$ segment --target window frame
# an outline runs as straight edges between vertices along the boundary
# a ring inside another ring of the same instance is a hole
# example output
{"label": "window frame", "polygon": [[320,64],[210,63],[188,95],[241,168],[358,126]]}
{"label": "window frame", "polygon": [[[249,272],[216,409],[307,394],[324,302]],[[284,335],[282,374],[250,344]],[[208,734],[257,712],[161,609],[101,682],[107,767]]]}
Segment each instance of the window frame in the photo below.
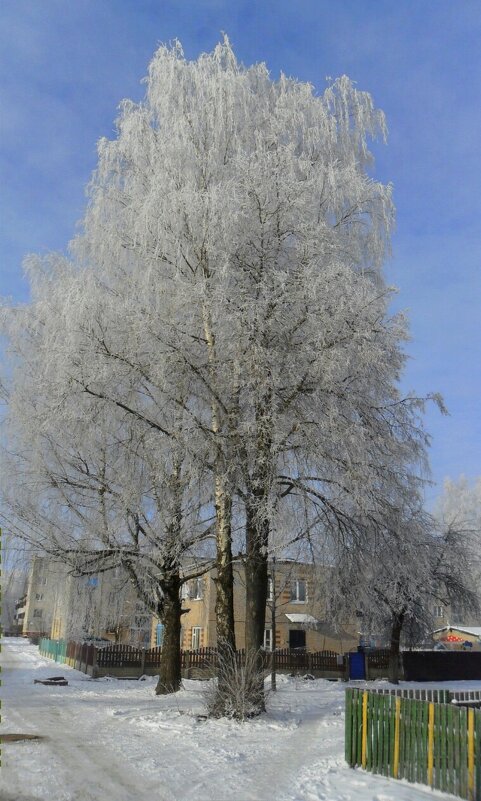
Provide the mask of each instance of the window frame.
{"label": "window frame", "polygon": [[[199,626],[193,626],[191,632],[191,650],[193,651],[200,650],[202,646],[201,647],[202,635],[203,627]],[[197,642],[197,644],[194,644],[195,639]]]}
{"label": "window frame", "polygon": [[191,600],[203,600],[204,596],[204,583],[203,576],[191,579],[189,590],[190,590],[189,596]]}
{"label": "window frame", "polygon": [[[306,579],[302,578],[298,578],[291,581],[290,594],[290,603],[299,604],[303,604],[307,603],[308,598],[307,589],[307,583]],[[299,592],[301,583],[303,586],[303,593]],[[303,599],[299,597],[301,594],[305,595]]]}

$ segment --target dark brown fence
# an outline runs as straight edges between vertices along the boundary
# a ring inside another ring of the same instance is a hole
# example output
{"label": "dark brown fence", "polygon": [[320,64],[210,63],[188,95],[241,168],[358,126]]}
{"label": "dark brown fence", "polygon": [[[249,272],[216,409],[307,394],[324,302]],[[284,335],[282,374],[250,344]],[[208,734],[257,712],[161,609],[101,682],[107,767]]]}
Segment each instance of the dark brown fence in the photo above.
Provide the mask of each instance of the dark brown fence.
{"label": "dark brown fence", "polygon": [[331,651],[322,651],[308,654],[311,660],[310,669],[322,671],[334,671],[343,669],[344,661],[343,656]]}
{"label": "dark brown fence", "polygon": [[443,651],[405,651],[402,656],[403,660],[404,678],[408,681],[436,681],[459,680],[481,680],[481,652]]}
{"label": "dark brown fence", "polygon": [[[145,673],[154,674],[159,671],[162,655],[162,647],[143,649],[123,644],[114,644],[101,647],[90,644],[44,638],[39,645],[42,654],[60,663],[65,663],[76,669],[94,676],[107,675],[110,671],[116,675],[131,676],[139,676]],[[278,672],[327,674],[331,676],[344,677],[346,659],[332,651],[323,651],[312,653],[302,650],[281,649],[275,651],[275,665]],[[181,651],[181,667],[184,675],[197,677],[210,674],[216,669],[218,656],[216,648],[208,647],[192,651]],[[267,651],[264,654],[264,669],[269,670],[272,664],[272,653]],[[242,666],[245,662],[245,650],[237,650],[236,655],[237,665]]]}
{"label": "dark brown fence", "polygon": [[150,648],[145,650],[145,668],[160,668],[160,664],[161,660],[162,650],[161,645],[156,647]]}
{"label": "dark brown fence", "polygon": [[366,652],[368,669],[370,668],[376,670],[387,670],[389,667],[389,661],[390,653],[388,649],[379,649],[375,650]]}
{"label": "dark brown fence", "polygon": [[116,668],[133,667],[142,667],[143,655],[142,650],[129,645],[119,644],[115,644],[104,648],[97,649],[97,665],[99,668],[106,667]]}

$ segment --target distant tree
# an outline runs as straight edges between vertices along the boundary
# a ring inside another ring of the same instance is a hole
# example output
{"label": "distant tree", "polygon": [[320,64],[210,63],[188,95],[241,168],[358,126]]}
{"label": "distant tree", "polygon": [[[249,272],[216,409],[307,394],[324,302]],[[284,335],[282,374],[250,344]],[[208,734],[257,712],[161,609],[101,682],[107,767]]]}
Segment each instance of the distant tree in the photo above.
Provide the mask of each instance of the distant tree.
{"label": "distant tree", "polygon": [[468,548],[464,537],[454,530],[440,531],[432,517],[419,506],[394,514],[391,527],[373,537],[369,548],[353,549],[351,553],[343,551],[336,573],[338,583],[333,606],[339,610],[357,612],[360,617],[360,624],[365,632],[386,634],[390,651],[390,678],[393,683],[399,683],[400,649],[403,636],[410,631],[426,633],[432,630],[432,603],[449,604],[456,598],[474,612],[478,606],[473,588]]}
{"label": "distant tree", "polygon": [[454,539],[462,542],[465,555],[464,561],[468,577],[471,576],[474,583],[474,588],[481,604],[481,478],[477,478],[474,482],[470,483],[465,476],[460,476],[457,481],[446,479],[443,486],[443,490],[435,505],[434,514],[438,528],[444,535],[448,543]]}

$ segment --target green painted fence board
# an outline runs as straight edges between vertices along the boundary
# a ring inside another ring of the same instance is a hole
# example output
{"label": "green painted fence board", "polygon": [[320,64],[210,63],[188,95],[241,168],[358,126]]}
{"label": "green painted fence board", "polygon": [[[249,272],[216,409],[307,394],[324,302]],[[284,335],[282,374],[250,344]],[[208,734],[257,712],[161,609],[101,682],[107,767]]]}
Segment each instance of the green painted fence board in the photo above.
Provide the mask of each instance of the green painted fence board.
{"label": "green painted fence board", "polygon": [[459,793],[462,798],[467,798],[468,796],[467,792],[468,788],[467,757],[467,708],[460,708],[460,759],[461,763],[459,780],[460,784],[459,789]]}
{"label": "green painted fence board", "polygon": [[384,696],[383,699],[384,708],[383,727],[383,756],[384,770],[383,772],[385,776],[390,776],[391,734],[390,721],[391,715],[391,698],[388,696]]}
{"label": "green painted fence board", "polygon": [[441,744],[440,751],[440,787],[447,787],[447,739],[446,735],[447,725],[447,704],[442,704],[440,712],[440,740]]}
{"label": "green painted fence board", "polygon": [[455,754],[454,731],[454,715],[455,709],[451,704],[447,710],[447,764],[448,770],[447,791],[454,794],[455,790]]}
{"label": "green painted fence board", "polygon": [[361,764],[362,744],[362,694],[359,690],[357,694],[356,705],[357,722],[356,733],[356,763],[357,765]]}
{"label": "green painted fence board", "polygon": [[352,690],[347,690],[345,694],[345,759],[348,764],[352,766]]}
{"label": "green painted fence board", "polygon": [[393,772],[394,761],[395,739],[395,712],[396,708],[395,701],[395,697],[391,695],[390,700],[390,716],[389,725],[390,743],[389,756],[390,768],[389,775],[392,776]]}

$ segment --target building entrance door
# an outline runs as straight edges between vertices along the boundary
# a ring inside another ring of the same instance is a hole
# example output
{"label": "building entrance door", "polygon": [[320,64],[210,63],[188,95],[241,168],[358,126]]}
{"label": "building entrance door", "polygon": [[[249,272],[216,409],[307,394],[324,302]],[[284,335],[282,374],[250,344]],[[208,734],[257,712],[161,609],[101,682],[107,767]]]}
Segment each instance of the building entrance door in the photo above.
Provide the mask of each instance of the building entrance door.
{"label": "building entrance door", "polygon": [[306,634],[305,630],[292,630],[292,628],[289,632],[289,648],[293,649],[296,648],[306,648]]}

